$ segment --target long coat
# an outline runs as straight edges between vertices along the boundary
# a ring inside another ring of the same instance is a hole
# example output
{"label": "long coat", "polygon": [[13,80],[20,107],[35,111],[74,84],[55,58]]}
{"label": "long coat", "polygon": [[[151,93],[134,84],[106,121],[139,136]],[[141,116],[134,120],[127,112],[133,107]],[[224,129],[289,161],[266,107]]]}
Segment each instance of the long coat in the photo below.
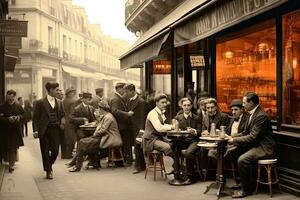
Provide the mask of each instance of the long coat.
{"label": "long coat", "polygon": [[73,144],[75,143],[77,138],[76,133],[71,123],[70,122],[70,118],[72,113],[73,113],[75,106],[76,100],[71,99],[69,98],[65,98],[63,101],[63,103],[65,111],[65,121],[64,137],[67,145],[68,144]]}
{"label": "long coat", "polygon": [[131,111],[130,110],[134,112],[134,115],[130,117],[130,129],[133,133],[134,138],[137,134],[138,134],[140,129],[144,130],[145,126],[145,122],[147,115],[146,110],[146,106],[145,99],[144,101],[141,97],[137,97],[136,99],[130,101],[130,99],[127,103],[127,111]]}
{"label": "long coat", "polygon": [[[19,104],[15,103],[11,105],[6,102],[4,104],[0,105],[0,130],[1,128],[0,135],[0,152],[5,152],[10,149],[15,149],[19,147],[24,145],[21,132],[21,125],[24,121],[24,110]],[[20,116],[20,122],[10,123],[8,119],[11,116]]]}
{"label": "long coat", "polygon": [[[36,130],[38,133],[38,137],[41,138],[44,136],[47,129],[47,127],[50,121],[49,115],[50,111],[50,107],[51,107],[47,99],[47,97],[44,98],[39,100],[36,103],[33,116],[33,120],[32,124],[34,133]],[[56,103],[54,104],[57,105],[58,109],[58,117],[60,124],[62,121],[62,119],[65,115],[64,109],[62,101],[55,99]]]}
{"label": "long coat", "polygon": [[114,94],[114,95],[110,100],[110,102],[111,112],[116,119],[117,121],[120,132],[127,129],[128,128],[128,124],[129,116],[127,115],[126,108],[126,103],[123,98],[116,94]]}

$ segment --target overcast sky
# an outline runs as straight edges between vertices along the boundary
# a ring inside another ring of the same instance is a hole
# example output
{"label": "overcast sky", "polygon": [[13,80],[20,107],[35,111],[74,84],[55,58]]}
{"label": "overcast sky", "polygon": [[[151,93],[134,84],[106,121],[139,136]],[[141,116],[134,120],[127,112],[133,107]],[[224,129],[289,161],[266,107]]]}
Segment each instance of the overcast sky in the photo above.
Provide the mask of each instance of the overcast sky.
{"label": "overcast sky", "polygon": [[114,38],[118,38],[127,40],[131,45],[137,40],[134,34],[127,30],[124,24],[125,22],[125,4],[126,0],[73,0],[73,5],[79,5],[85,8],[87,14],[91,23],[95,23],[100,24],[102,29],[103,33],[109,35]]}

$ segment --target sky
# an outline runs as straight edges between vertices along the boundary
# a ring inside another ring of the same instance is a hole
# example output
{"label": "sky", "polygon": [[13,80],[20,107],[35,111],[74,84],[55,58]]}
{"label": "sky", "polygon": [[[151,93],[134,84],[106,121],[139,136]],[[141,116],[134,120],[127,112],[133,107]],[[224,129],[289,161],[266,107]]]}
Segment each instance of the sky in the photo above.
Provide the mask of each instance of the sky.
{"label": "sky", "polygon": [[126,0],[73,0],[73,5],[78,5],[84,7],[88,16],[90,23],[100,24],[103,33],[112,37],[115,38],[123,39],[128,41],[131,46],[137,39],[135,35],[129,31],[127,29],[124,24],[125,22],[125,6]]}

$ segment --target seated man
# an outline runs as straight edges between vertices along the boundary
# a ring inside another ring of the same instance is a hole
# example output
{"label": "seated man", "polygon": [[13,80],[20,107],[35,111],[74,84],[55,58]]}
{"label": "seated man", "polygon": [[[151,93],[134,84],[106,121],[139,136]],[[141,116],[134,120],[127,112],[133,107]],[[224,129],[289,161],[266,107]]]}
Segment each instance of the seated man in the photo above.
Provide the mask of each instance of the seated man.
{"label": "seated man", "polygon": [[150,151],[157,150],[163,152],[165,155],[169,156],[173,155],[173,152],[170,145],[166,139],[158,133],[163,133],[171,130],[175,128],[172,125],[164,123],[166,119],[165,114],[164,114],[166,110],[168,99],[167,100],[167,95],[163,94],[158,94],[154,99],[156,103],[156,107],[149,112],[146,119],[145,128],[145,132],[143,136],[143,148],[144,152],[152,152]]}
{"label": "seated man", "polygon": [[[114,117],[109,111],[110,109],[108,104],[104,101],[100,101],[98,105],[99,105],[99,110],[96,110],[95,113],[97,120],[98,125],[93,135],[89,137],[80,139],[78,143],[77,151],[75,156],[76,160],[76,164],[74,168],[69,171],[71,172],[77,172],[81,170],[83,159],[84,154],[89,153],[93,153],[98,152],[100,148],[116,147],[122,145],[122,140],[119,132],[117,123]],[[104,139],[105,136],[105,141]]]}
{"label": "seated man", "polygon": [[245,109],[250,114],[245,127],[244,131],[240,134],[238,134],[242,136],[233,137],[229,136],[228,142],[233,144],[237,146],[246,145],[250,147],[250,149],[240,156],[238,160],[238,169],[241,181],[242,186],[241,190],[235,192],[232,196],[234,198],[241,198],[251,194],[253,190],[255,183],[255,177],[252,172],[252,168],[255,163],[260,159],[264,159],[272,157],[274,153],[275,142],[272,130],[271,122],[268,116],[259,103],[259,98],[257,94],[253,92],[248,92],[243,98],[243,105]]}
{"label": "seated man", "polygon": [[183,183],[187,185],[194,183],[196,179],[196,175],[194,174],[195,168],[194,170],[195,162],[195,152],[199,149],[197,145],[201,131],[201,122],[199,117],[193,113],[191,112],[192,106],[192,102],[189,98],[184,98],[180,99],[179,104],[183,111],[183,113],[177,115],[175,118],[178,122],[180,130],[187,130],[191,133],[191,137],[190,137],[185,145],[187,148],[183,153],[186,158],[186,167],[188,179]]}
{"label": "seated man", "polygon": [[[242,103],[243,102],[239,99],[234,99],[231,103],[230,107],[233,115],[228,127],[226,130],[226,134],[230,136],[235,137],[239,136],[238,132],[239,133],[242,133],[246,125],[246,120],[247,122],[248,117],[247,113],[245,113]],[[238,147],[231,144],[228,144],[226,153],[225,154],[225,158],[226,162],[230,162],[234,161],[234,164],[237,164],[237,160],[239,157],[244,151],[244,147],[242,146]],[[209,156],[215,158],[216,160],[217,154],[217,150],[210,150],[208,154]]]}

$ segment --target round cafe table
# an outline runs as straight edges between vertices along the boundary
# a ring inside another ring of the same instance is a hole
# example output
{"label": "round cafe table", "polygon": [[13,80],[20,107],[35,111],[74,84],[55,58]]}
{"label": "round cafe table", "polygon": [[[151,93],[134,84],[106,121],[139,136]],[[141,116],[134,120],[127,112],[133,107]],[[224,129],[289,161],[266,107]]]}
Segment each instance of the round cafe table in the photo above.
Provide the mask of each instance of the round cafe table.
{"label": "round cafe table", "polygon": [[221,139],[220,137],[201,136],[203,137],[200,137],[200,141],[197,146],[208,149],[217,149],[217,168],[216,181],[208,186],[207,187],[205,192],[203,193],[205,194],[212,188],[216,188],[218,189],[217,194],[218,199],[219,199],[221,195],[231,195],[231,191],[225,185],[226,181],[226,177],[224,175],[224,155],[226,151],[227,148],[228,138]]}
{"label": "round cafe table", "polygon": [[180,148],[183,143],[186,142],[190,135],[191,134],[187,131],[168,131],[166,135],[167,137],[174,146],[174,179],[170,180],[169,183],[170,185],[181,186],[179,185],[184,185],[184,180],[181,176],[180,168],[180,164],[179,159],[181,151],[181,148]]}

